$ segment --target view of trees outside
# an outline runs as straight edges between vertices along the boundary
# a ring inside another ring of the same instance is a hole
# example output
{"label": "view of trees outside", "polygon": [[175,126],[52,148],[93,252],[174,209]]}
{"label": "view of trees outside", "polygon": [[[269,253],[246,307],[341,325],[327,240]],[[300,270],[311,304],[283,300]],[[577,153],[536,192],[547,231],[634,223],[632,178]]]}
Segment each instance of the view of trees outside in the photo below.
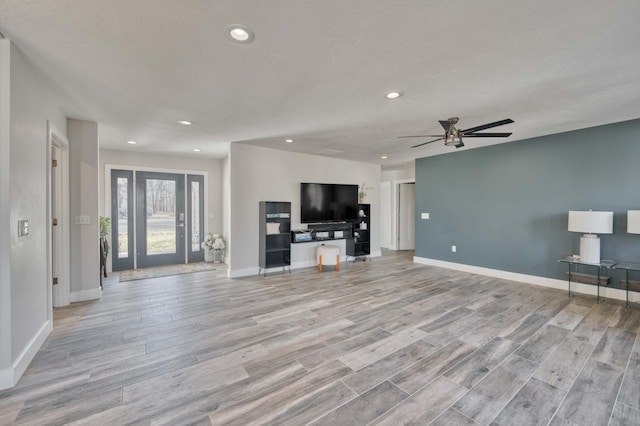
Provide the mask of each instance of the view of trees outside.
{"label": "view of trees outside", "polygon": [[146,179],[146,202],[147,232],[147,255],[157,254],[176,253],[176,189],[174,180],[150,179]]}
{"label": "view of trees outside", "polygon": [[128,258],[128,251],[128,189],[127,191],[128,178],[119,177],[117,180],[117,196],[118,218],[118,233],[117,237],[118,249],[118,258]]}
{"label": "view of trees outside", "polygon": [[190,188],[191,204],[191,242],[192,246],[191,251],[193,252],[197,252],[201,250],[200,241],[201,241],[200,230],[200,182],[193,181]]}
{"label": "view of trees outside", "polygon": [[[176,195],[175,180],[146,179],[146,190],[147,248],[147,255],[155,254],[176,253],[176,246]],[[131,215],[128,209],[128,203],[127,178],[117,178],[118,230],[118,257],[123,258],[128,257],[128,223]]]}

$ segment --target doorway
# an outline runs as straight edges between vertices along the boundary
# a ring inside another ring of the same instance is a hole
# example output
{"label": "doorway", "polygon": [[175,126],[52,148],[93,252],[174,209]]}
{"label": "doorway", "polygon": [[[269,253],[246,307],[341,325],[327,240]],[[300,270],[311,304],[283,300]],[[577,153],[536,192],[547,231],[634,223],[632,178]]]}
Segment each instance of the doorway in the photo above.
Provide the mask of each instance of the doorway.
{"label": "doorway", "polygon": [[402,183],[398,184],[398,218],[397,222],[398,250],[413,250],[415,247],[415,182],[410,183]]}
{"label": "doorway", "polygon": [[111,170],[112,260],[112,269],[116,271],[156,266],[202,261],[204,256],[201,246],[204,230],[204,176],[147,171]]}
{"label": "doorway", "polygon": [[[58,307],[70,305],[71,300],[70,271],[70,239],[69,188],[69,140],[52,124],[47,121],[47,136],[48,188],[48,232],[47,236],[48,242],[48,299],[50,307]],[[51,311],[49,315],[51,320]]]}

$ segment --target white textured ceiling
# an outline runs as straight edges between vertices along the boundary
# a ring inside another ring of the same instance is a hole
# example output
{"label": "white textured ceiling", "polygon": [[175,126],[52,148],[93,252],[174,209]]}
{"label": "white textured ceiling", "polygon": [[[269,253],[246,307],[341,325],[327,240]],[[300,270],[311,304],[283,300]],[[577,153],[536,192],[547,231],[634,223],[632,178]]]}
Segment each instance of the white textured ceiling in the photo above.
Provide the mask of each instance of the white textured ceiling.
{"label": "white textured ceiling", "polygon": [[[69,117],[98,121],[101,147],[194,156],[225,157],[229,144],[238,142],[308,153],[336,150],[338,157],[377,163],[389,168],[412,159],[456,150],[439,142],[411,150],[410,146],[429,139],[396,139],[400,135],[441,133],[437,120],[459,115],[462,129],[510,117],[516,122],[494,130],[514,132],[509,139],[469,139],[465,149],[616,122],[640,117],[640,0],[548,0],[521,2],[510,0],[135,0],[0,0],[0,30],[68,96],[64,108]],[[234,44],[225,37],[226,26],[239,23],[254,29],[255,41],[249,45]],[[405,96],[389,101],[382,96],[388,90],[401,90]],[[182,119],[195,121],[189,128],[175,123]],[[125,145],[130,138],[139,142],[136,146]],[[295,144],[284,144],[285,138],[295,139]],[[197,155],[191,151],[195,146],[203,151]]]}

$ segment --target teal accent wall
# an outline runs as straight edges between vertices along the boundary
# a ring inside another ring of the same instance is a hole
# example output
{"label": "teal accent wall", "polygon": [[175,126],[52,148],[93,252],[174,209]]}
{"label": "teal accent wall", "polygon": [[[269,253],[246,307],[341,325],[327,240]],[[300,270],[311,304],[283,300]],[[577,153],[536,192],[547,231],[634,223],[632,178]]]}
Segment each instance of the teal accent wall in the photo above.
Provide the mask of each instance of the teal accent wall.
{"label": "teal accent wall", "polygon": [[[415,256],[538,276],[562,279],[567,266],[557,264],[557,259],[579,252],[579,234],[566,231],[568,210],[601,210],[614,212],[614,234],[601,236],[601,258],[640,263],[640,235],[626,234],[626,210],[640,209],[640,119],[624,122],[464,151],[460,151],[416,160],[416,231]],[[612,284],[617,287],[622,274],[616,270]],[[430,220],[420,220],[420,212],[430,212]],[[457,245],[457,253],[451,253],[451,245]],[[475,142],[470,139],[466,143],[471,145]]]}

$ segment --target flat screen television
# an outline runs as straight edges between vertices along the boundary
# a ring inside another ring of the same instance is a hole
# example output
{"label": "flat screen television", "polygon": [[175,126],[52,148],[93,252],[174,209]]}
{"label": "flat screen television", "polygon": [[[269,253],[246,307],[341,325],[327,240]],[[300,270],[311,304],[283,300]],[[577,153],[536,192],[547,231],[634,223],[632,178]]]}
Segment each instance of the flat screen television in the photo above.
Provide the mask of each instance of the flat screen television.
{"label": "flat screen television", "polygon": [[358,185],[342,184],[301,183],[301,223],[332,222],[347,221],[357,219],[358,207]]}

